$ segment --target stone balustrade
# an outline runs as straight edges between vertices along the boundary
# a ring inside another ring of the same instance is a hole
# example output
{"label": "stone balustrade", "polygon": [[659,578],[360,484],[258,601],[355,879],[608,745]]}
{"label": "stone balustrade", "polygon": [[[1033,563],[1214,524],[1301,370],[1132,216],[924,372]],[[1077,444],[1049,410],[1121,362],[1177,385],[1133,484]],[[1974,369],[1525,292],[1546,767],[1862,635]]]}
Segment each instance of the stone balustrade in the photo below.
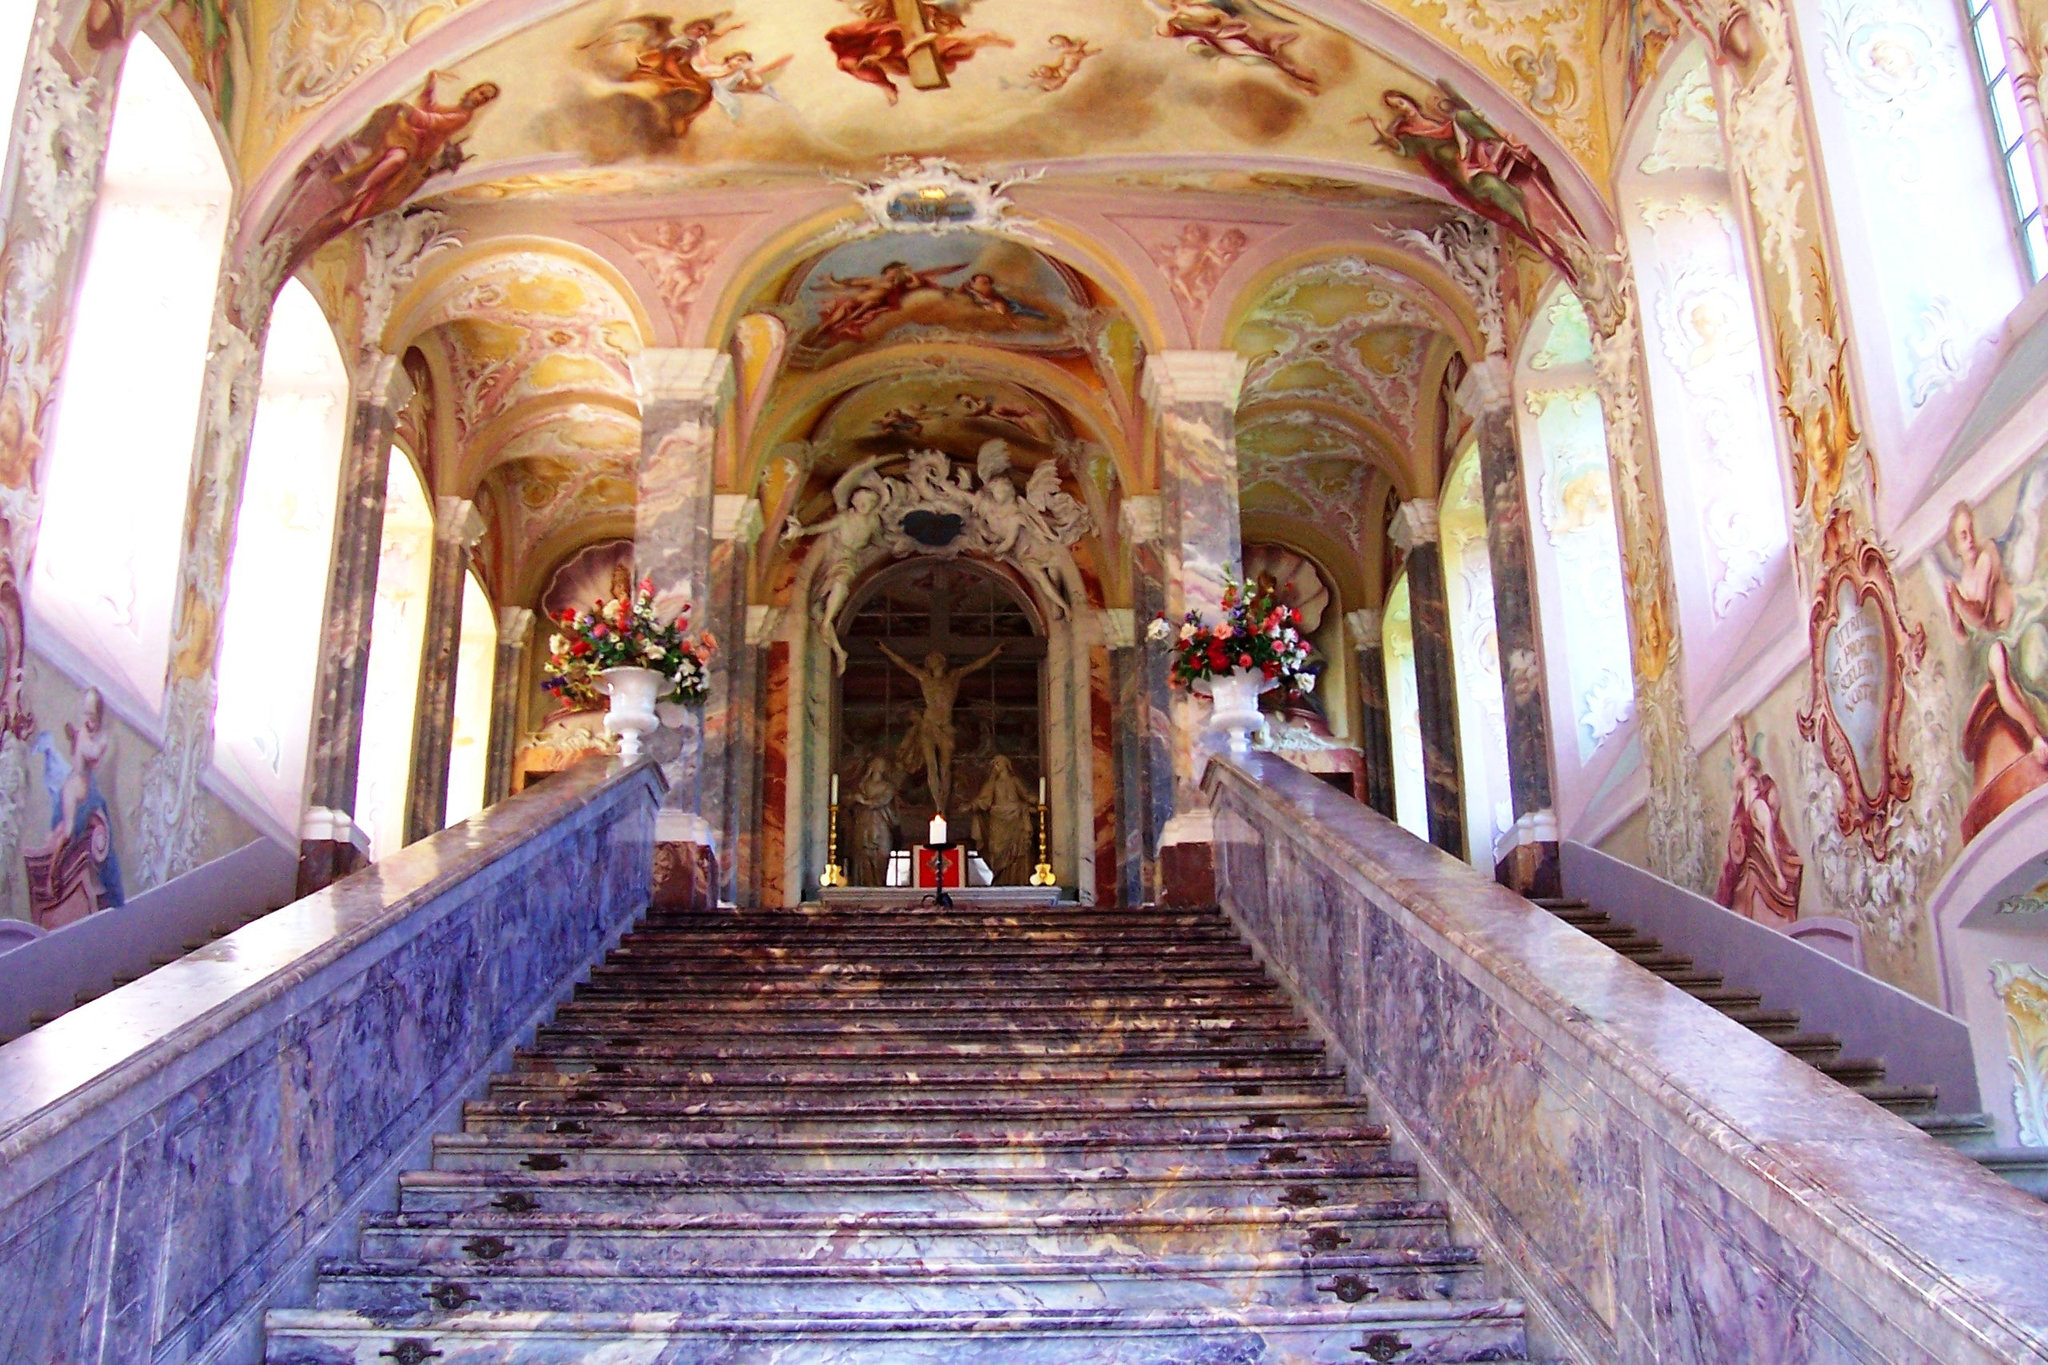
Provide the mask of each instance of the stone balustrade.
{"label": "stone balustrade", "polygon": [[1213,761],[1204,778],[1215,814],[1216,890],[1223,905],[1317,1028],[1453,1209],[1455,1234],[1486,1244],[1528,1306],[1535,1347],[1589,1362],[1980,1365],[2048,1359],[2048,1208],[1537,907],[1280,760],[1256,754]]}
{"label": "stone balustrade", "polygon": [[647,904],[659,776],[650,763],[624,770],[595,758],[462,824],[443,831],[0,1048],[0,1286],[0,1356],[19,1362],[235,1362],[261,1358],[261,1311],[277,1296],[304,1297],[317,1259],[376,1200],[390,1200],[398,1170],[415,1163],[432,1132],[453,1127],[461,1105]]}

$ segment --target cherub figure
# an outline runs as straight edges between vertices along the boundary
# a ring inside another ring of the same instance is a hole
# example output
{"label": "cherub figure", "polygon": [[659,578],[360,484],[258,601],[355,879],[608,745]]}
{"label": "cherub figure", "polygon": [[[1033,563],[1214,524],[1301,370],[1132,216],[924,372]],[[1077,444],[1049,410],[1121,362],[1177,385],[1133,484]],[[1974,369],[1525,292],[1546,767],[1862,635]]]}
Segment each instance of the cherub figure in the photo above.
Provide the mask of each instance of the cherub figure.
{"label": "cherub figure", "polygon": [[1029,79],[1041,90],[1049,93],[1062,89],[1077,72],[1087,57],[1100,54],[1102,50],[1084,39],[1056,32],[1047,39],[1055,54],[1047,63],[1033,68],[1028,74]]}
{"label": "cherub figure", "polygon": [[1259,62],[1271,66],[1308,95],[1320,94],[1318,73],[1294,60],[1288,50],[1299,36],[1285,19],[1252,0],[1166,0],[1162,7],[1155,1],[1155,7],[1162,10],[1157,35],[1182,40],[1198,52],[1211,57]]}
{"label": "cherub figure", "polygon": [[955,414],[972,420],[1008,426],[1032,441],[1043,444],[1050,441],[1052,433],[1044,415],[1023,404],[1004,403],[989,397],[964,391],[956,396],[951,406]]}
{"label": "cherub figure", "polygon": [[829,283],[840,291],[822,306],[811,336],[819,343],[864,339],[866,327],[886,314],[899,310],[910,293],[922,289],[941,289],[940,281],[967,269],[966,264],[918,271],[897,260],[885,264],[877,275],[846,278],[829,276]]}
{"label": "cherub figure", "polygon": [[834,484],[835,515],[808,527],[792,515],[782,532],[783,543],[792,543],[805,537],[823,536],[821,567],[814,588],[814,616],[835,656],[837,671],[843,674],[847,659],[845,648],[838,637],[837,620],[846,603],[854,576],[864,554],[883,534],[888,482],[871,477],[885,456],[878,456],[855,465]]}

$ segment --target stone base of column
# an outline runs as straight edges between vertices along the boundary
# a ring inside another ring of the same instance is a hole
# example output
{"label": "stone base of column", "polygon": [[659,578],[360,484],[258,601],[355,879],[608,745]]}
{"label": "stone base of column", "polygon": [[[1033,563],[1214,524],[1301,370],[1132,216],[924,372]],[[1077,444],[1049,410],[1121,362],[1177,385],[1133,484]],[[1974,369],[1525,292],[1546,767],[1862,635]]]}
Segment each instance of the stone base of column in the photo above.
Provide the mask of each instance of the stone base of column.
{"label": "stone base of column", "polygon": [[1525,897],[1562,897],[1561,862],[1556,821],[1553,813],[1547,810],[1525,814],[1495,842],[1496,880]]}
{"label": "stone base of column", "polygon": [[720,882],[717,859],[708,823],[700,816],[666,810],[659,812],[653,856],[651,907],[664,910],[709,911],[717,908]]}
{"label": "stone base of column", "polygon": [[353,823],[350,813],[317,807],[308,811],[302,822],[295,895],[300,898],[310,895],[369,865],[367,834]]}
{"label": "stone base of column", "polygon": [[1216,904],[1213,847],[1213,813],[1204,810],[1177,815],[1168,820],[1162,832],[1158,858],[1158,903],[1176,908],[1198,908]]}

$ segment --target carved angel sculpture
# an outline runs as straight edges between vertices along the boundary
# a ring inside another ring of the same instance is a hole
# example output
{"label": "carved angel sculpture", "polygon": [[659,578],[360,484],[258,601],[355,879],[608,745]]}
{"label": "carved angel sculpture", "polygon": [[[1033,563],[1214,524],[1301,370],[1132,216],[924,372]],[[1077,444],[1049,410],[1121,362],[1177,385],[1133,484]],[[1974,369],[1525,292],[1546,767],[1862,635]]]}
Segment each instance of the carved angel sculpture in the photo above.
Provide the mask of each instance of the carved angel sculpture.
{"label": "carved angel sculpture", "polygon": [[878,455],[853,466],[835,484],[833,493],[837,514],[808,528],[791,516],[781,539],[787,542],[811,536],[823,536],[822,561],[813,589],[814,615],[834,653],[838,670],[843,673],[847,655],[838,637],[837,620],[846,603],[854,577],[866,552],[883,536],[893,482],[875,476],[874,471],[887,457]]}

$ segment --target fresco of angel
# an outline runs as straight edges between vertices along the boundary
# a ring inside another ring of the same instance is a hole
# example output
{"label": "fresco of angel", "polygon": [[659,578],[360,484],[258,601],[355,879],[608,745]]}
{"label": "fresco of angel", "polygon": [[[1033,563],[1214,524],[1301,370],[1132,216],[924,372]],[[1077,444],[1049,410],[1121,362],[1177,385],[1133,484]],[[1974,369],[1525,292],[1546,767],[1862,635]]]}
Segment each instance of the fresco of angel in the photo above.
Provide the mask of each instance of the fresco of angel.
{"label": "fresco of angel", "polygon": [[1019,317],[1050,321],[1050,314],[1025,302],[1016,296],[1001,292],[992,274],[985,272],[977,272],[951,291],[957,297],[978,309],[1006,319]]}
{"label": "fresco of angel", "polygon": [[1318,73],[1295,60],[1288,50],[1299,36],[1289,20],[1252,0],[1150,0],[1160,19],[1155,34],[1185,42],[1193,51],[1210,58],[1268,65],[1310,96],[1321,93]]}
{"label": "fresco of angel", "polygon": [[973,422],[1008,427],[1034,443],[1048,444],[1052,437],[1049,421],[1044,414],[1024,404],[1012,403],[970,392],[957,394],[949,408],[952,414]]}
{"label": "fresco of angel", "polygon": [[1951,577],[1943,593],[1953,634],[1970,647],[1973,664],[1984,679],[1966,714],[1961,736],[1962,755],[1972,766],[1971,798],[1963,819],[1962,834],[1966,842],[2024,793],[2048,780],[2048,600],[2048,565],[2042,557],[2044,511],[2048,511],[2048,467],[2036,462],[2022,479],[2014,512],[2004,535],[1993,541],[1978,529],[1975,511],[1966,503],[1955,504],[1940,555]]}
{"label": "fresco of angel", "polygon": [[834,483],[835,515],[807,527],[792,515],[780,537],[787,544],[812,536],[822,537],[820,571],[813,588],[814,616],[835,655],[837,670],[843,674],[848,656],[838,637],[837,621],[846,604],[855,575],[866,552],[878,542],[883,533],[890,483],[874,476],[877,468],[888,456],[876,456],[854,465]]}
{"label": "fresco of angel", "polygon": [[52,930],[107,907],[125,904],[121,873],[112,842],[112,812],[97,782],[98,769],[112,747],[101,694],[89,687],[81,697],[77,719],[64,725],[65,752],[59,752],[51,734],[39,735],[31,750],[40,756],[50,813],[50,831],[41,845],[24,851],[32,916],[40,927]]}
{"label": "fresco of angel", "polygon": [[1031,69],[1027,74],[1030,81],[1041,90],[1049,94],[1065,87],[1088,57],[1101,54],[1102,49],[1093,45],[1086,38],[1078,38],[1062,33],[1054,33],[1047,39],[1056,54],[1047,62]]}
{"label": "fresco of angel", "polygon": [[984,46],[1015,46],[1012,39],[991,31],[967,29],[966,16],[977,0],[914,0],[915,20],[906,24],[908,10],[893,0],[847,0],[859,17],[852,22],[829,29],[824,36],[841,71],[882,90],[891,106],[898,102],[900,91],[891,77],[901,77],[918,89],[945,88],[950,74]]}
{"label": "fresco of angel", "polygon": [[906,298],[917,290],[944,290],[939,282],[968,268],[965,264],[918,271],[899,261],[890,261],[875,276],[828,277],[833,294],[822,306],[809,340],[813,344],[863,340],[869,323],[902,308]]}
{"label": "fresco of angel", "polygon": [[669,137],[680,142],[698,118],[715,104],[737,122],[742,112],[741,95],[754,93],[776,99],[768,79],[790,61],[788,55],[761,67],[748,51],[736,51],[722,58],[711,55],[713,45],[746,27],[744,22],[728,23],[730,10],[678,22],[668,15],[648,13],[619,20],[580,47],[585,50],[626,47],[632,65],[615,76],[617,84],[650,88]]}
{"label": "fresco of angel", "polygon": [[1529,146],[1501,132],[1452,88],[1440,83],[1441,93],[1425,104],[1405,91],[1389,89],[1381,97],[1394,116],[1385,127],[1368,115],[1380,145],[1415,163],[1459,203],[1504,228],[1543,254],[1571,284],[1579,281],[1568,242],[1584,240],[1583,230],[1563,200],[1548,170]]}

